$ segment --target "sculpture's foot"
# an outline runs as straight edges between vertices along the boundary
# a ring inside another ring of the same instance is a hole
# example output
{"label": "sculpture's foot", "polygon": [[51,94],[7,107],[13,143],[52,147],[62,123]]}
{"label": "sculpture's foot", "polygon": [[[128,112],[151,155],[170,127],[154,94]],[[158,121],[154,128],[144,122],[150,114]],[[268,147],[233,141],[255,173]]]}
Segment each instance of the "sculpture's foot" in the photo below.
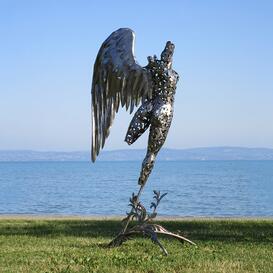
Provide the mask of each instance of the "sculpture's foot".
{"label": "sculpture's foot", "polygon": [[158,239],[158,234],[166,235],[167,236],[172,237],[179,240],[182,243],[187,242],[193,245],[197,245],[195,243],[188,239],[180,235],[171,232],[162,227],[161,225],[148,223],[144,223],[142,224],[138,224],[133,227],[129,229],[124,233],[121,233],[110,242],[108,246],[111,247],[115,247],[119,246],[124,242],[134,235],[138,235],[141,234],[141,235],[150,237],[152,241],[158,245],[161,249],[165,255],[169,255],[167,251]]}

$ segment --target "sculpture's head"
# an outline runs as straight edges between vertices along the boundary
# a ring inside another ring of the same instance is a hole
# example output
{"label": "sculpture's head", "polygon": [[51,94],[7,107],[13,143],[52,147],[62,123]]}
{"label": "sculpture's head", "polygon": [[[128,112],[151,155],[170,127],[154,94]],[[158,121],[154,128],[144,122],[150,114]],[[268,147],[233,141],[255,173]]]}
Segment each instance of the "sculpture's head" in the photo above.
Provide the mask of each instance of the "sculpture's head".
{"label": "sculpture's head", "polygon": [[167,64],[165,65],[169,68],[171,68],[172,64],[172,58],[174,51],[175,47],[174,44],[169,41],[168,40],[164,49],[161,54],[161,61],[162,61]]}

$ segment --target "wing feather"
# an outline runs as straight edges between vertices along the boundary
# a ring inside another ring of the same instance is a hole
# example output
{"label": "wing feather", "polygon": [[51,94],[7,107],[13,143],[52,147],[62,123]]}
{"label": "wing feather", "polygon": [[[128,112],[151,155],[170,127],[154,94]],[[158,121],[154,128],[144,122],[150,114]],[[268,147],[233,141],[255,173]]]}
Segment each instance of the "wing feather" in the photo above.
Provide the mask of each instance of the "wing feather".
{"label": "wing feather", "polygon": [[105,141],[109,135],[111,126],[113,122],[116,112],[118,112],[119,106],[126,106],[126,110],[130,109],[130,114],[134,109],[134,107],[138,105],[140,101],[144,101],[147,97],[151,97],[152,93],[152,84],[150,72],[136,63],[134,55],[134,33],[131,29],[125,28],[121,28],[111,34],[102,45],[98,53],[94,66],[92,86],[92,161],[94,162],[102,147],[104,147]]}

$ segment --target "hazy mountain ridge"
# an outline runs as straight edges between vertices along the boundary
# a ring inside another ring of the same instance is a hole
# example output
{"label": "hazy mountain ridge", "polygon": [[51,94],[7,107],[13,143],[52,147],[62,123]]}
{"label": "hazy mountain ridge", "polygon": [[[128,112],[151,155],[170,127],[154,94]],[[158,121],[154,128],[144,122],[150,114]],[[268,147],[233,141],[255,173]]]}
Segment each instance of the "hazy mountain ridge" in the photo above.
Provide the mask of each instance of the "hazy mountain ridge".
{"label": "hazy mountain ridge", "polygon": [[[203,148],[179,149],[168,149],[166,148],[161,150],[158,156],[158,160],[166,161],[179,160],[273,160],[273,149],[267,148],[255,148],[233,147],[207,147]],[[86,151],[66,152],[57,152],[51,151],[43,152],[39,151],[23,150],[14,151],[8,150],[2,150],[0,153],[0,161],[73,161],[90,161],[90,152]],[[142,160],[145,154],[145,149],[127,149],[125,150],[102,151],[97,161],[128,161]]]}

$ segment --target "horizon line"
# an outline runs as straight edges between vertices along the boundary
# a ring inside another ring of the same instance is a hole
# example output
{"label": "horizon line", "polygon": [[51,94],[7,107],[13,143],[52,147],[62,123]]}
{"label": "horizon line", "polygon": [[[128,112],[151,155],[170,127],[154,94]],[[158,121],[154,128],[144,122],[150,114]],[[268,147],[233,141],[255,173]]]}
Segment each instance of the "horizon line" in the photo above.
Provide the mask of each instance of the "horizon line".
{"label": "horizon line", "polygon": [[[273,146],[272,148],[268,147],[261,147],[257,146],[253,147],[247,146],[198,146],[200,147],[182,148],[172,148],[164,147],[160,150],[185,150],[204,149],[213,149],[217,148],[236,149],[262,149],[273,150]],[[90,150],[50,150],[28,149],[0,149],[0,152],[53,152],[66,153],[85,152],[90,152],[91,148]],[[139,151],[146,150],[146,148],[123,148],[121,149],[112,149],[102,150],[101,153],[106,152],[125,151]]]}

